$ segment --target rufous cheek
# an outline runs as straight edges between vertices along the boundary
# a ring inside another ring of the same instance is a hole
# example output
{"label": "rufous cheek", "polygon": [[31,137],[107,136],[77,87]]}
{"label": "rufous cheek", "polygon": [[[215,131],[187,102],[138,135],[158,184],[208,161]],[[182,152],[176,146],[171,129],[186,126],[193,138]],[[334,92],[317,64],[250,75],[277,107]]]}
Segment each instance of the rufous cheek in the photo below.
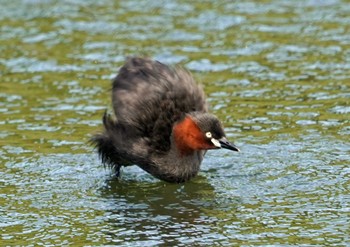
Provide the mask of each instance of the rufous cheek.
{"label": "rufous cheek", "polygon": [[211,149],[217,148],[206,138],[197,125],[192,119],[188,116],[181,122],[176,125],[173,130],[173,133],[176,145],[180,153],[184,155],[193,153],[195,151]]}

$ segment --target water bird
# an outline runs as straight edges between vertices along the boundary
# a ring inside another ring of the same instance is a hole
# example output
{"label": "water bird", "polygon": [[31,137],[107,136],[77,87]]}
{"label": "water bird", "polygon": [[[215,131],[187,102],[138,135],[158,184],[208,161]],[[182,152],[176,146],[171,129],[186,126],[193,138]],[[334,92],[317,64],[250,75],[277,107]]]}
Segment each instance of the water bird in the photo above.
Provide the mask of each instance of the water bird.
{"label": "water bird", "polygon": [[168,66],[158,61],[142,57],[132,57],[127,59],[112,83],[112,104],[114,112],[114,116],[104,113],[102,120],[104,129],[91,138],[103,163],[112,168],[119,177],[121,166],[136,165],[160,180],[175,183],[180,183],[188,181],[197,175],[200,169],[200,165],[207,150],[224,148],[234,151],[240,150],[226,139],[223,127],[217,117],[209,113],[203,89],[195,81],[190,72],[180,67]]}

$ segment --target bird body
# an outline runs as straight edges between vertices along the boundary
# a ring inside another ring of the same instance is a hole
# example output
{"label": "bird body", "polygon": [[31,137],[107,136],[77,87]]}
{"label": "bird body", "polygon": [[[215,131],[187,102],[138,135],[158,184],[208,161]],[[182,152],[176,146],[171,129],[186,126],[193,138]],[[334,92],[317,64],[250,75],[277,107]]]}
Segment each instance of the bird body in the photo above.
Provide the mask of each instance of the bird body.
{"label": "bird body", "polygon": [[207,149],[227,148],[238,152],[238,148],[226,140],[222,125],[216,117],[208,112],[203,90],[194,80],[189,72],[180,68],[173,68],[156,61],[146,58],[133,57],[128,59],[113,81],[112,94],[112,101],[115,118],[105,113],[103,117],[104,131],[93,136],[91,140],[96,146],[103,163],[112,167],[118,175],[121,166],[137,165],[150,174],[162,180],[170,182],[184,182],[196,176],[198,172],[205,153]]}

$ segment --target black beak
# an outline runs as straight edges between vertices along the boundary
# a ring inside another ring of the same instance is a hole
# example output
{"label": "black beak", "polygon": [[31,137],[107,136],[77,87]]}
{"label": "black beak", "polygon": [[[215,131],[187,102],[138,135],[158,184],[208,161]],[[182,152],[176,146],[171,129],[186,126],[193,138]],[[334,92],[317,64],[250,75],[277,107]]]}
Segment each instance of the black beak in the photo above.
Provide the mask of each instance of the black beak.
{"label": "black beak", "polygon": [[228,141],[224,136],[223,138],[219,139],[219,143],[221,144],[221,147],[227,149],[235,151],[240,152],[240,149],[233,144]]}

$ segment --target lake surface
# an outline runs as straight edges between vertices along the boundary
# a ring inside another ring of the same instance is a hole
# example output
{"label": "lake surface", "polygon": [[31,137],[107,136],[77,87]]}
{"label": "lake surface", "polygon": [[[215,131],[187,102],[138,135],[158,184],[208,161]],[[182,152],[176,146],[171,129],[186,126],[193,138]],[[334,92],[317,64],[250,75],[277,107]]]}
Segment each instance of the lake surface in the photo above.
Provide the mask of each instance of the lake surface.
{"label": "lake surface", "polygon": [[[93,1],[13,0],[1,2],[0,17],[0,238],[1,246],[98,246],[103,245],[136,246],[350,246],[350,123],[350,1],[331,0],[285,1]],[[131,55],[147,55],[169,64],[179,64],[190,70],[205,89],[211,109],[223,122],[228,136],[243,152],[237,153],[221,150],[208,152],[198,177],[185,184],[170,184],[157,180],[136,167],[124,168],[121,180],[115,180],[101,164],[94,150],[88,143],[90,136],[101,128],[101,116],[106,109],[110,110],[110,80],[115,76],[125,57]]]}

